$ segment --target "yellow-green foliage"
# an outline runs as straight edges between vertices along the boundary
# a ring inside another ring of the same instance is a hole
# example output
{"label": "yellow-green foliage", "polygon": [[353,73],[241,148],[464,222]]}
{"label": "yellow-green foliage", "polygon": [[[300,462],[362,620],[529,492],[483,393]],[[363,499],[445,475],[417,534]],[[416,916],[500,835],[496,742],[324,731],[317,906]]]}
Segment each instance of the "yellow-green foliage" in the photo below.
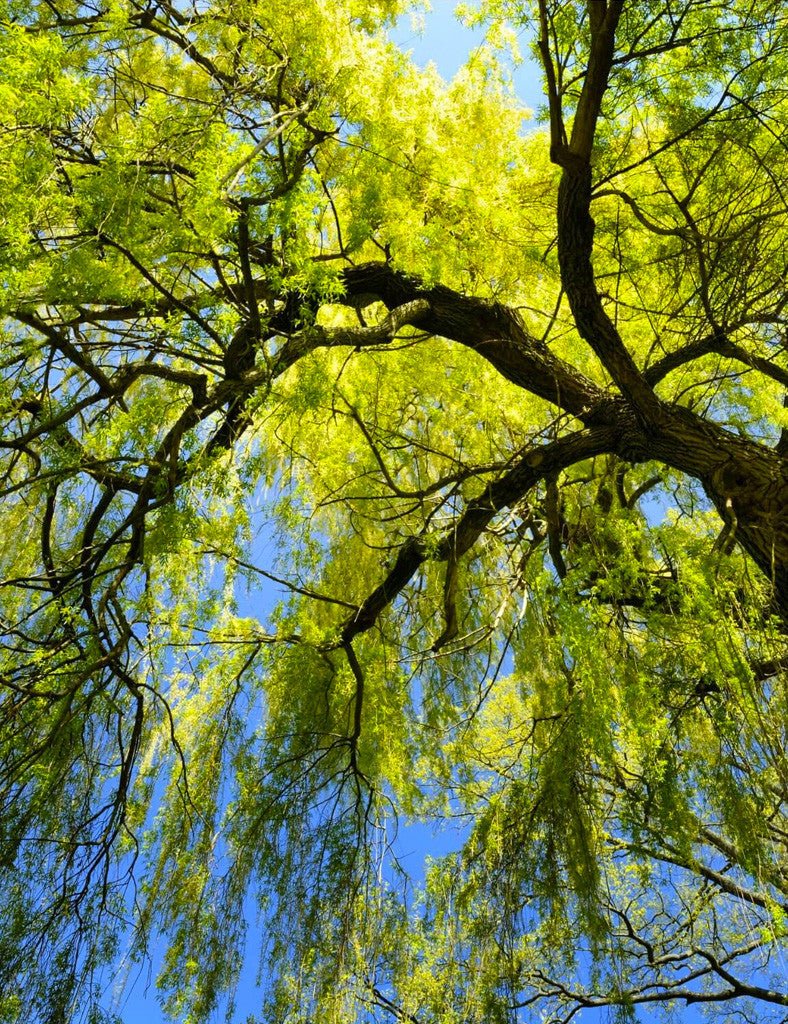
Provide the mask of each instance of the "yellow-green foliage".
{"label": "yellow-green foliage", "polygon": [[[260,1020],[466,1024],[569,1019],[581,1003],[633,1013],[633,997],[719,1001],[729,973],[764,991],[784,937],[788,695],[783,622],[774,617],[773,585],[740,548],[734,507],[712,508],[710,474],[690,478],[638,448],[581,460],[493,503],[487,486],[544,463],[542,452],[580,429],[573,416],[498,372],[502,338],[477,338],[459,314],[451,341],[409,321],[392,337],[369,339],[390,312],[377,295],[348,298],[343,278],[372,261],[438,300],[448,287],[525,331],[519,344],[569,363],[589,394],[622,399],[573,319],[559,271],[555,220],[559,175],[547,134],[513,94],[511,72],[545,16],[569,132],[589,60],[587,4],[487,0],[460,13],[487,34],[451,81],[417,66],[391,41],[391,25],[414,10],[405,0],[301,0],[87,5],[0,3],[0,232],[2,533],[0,551],[0,919],[0,1022],[102,1020],[99,975],[125,957],[133,972],[161,948],[157,986],[170,1019],[201,1024],[226,1005],[250,949],[261,956]],[[663,373],[654,390],[678,414],[704,416],[728,442],[772,447],[788,424],[785,402],[786,101],[785,14],[763,0],[721,4],[647,2],[625,5],[593,156],[594,273],[603,308],[641,371],[700,345],[703,353]],[[490,515],[457,561],[452,540],[478,509]],[[411,555],[411,575],[395,588],[391,575]]]}

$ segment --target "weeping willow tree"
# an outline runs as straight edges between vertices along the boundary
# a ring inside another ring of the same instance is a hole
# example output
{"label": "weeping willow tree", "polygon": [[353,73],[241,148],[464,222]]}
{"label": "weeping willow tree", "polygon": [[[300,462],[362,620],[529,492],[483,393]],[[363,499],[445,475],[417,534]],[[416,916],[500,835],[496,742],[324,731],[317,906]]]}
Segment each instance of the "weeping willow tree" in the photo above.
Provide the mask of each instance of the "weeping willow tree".
{"label": "weeping willow tree", "polygon": [[[624,1020],[695,1003],[720,1020],[788,1020],[785,937],[788,906],[788,443],[786,321],[788,10],[771,0],[487,1],[464,16],[486,26],[486,39],[451,82],[413,65],[387,34],[407,0],[87,0],[3,0],[1,48],[2,490],[0,553],[0,1021],[57,1023],[114,1019],[112,978],[156,960],[160,998],[172,1019],[197,1024],[226,1011],[246,958],[260,956],[258,1021],[476,1023],[583,1020],[586,1008],[609,1007]],[[541,65],[546,104],[531,122],[511,86],[518,39]],[[413,846],[444,852],[413,870]]]}

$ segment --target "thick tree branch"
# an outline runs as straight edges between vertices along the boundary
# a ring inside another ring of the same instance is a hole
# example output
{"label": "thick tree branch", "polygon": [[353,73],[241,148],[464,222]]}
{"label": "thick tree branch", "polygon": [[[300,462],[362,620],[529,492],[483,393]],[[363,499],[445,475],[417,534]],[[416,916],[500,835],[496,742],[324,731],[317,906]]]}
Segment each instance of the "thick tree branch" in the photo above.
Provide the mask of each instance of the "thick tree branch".
{"label": "thick tree branch", "polygon": [[614,56],[615,33],[624,5],[623,0],[610,0],[606,5],[595,0],[589,0],[587,5],[591,30],[591,43],[586,73],[571,132],[569,148],[573,158],[586,164],[590,161],[599,116]]}
{"label": "thick tree branch", "polygon": [[644,379],[605,310],[596,287],[591,259],[595,224],[590,213],[592,177],[591,160],[596,128],[614,57],[615,32],[623,7],[621,0],[610,0],[608,4],[592,1],[586,6],[591,35],[588,63],[568,145],[566,143],[552,57],[550,52],[547,7],[541,1],[539,49],[548,84],[551,124],[551,160],[563,168],[558,199],[558,249],[561,278],[579,333],[590,345],[621,391],[644,421],[657,421],[660,415],[660,403]]}
{"label": "thick tree branch", "polygon": [[506,379],[569,412],[588,425],[592,424],[606,398],[605,392],[595,383],[555,356],[546,345],[531,336],[515,313],[507,307],[466,296],[442,285],[424,288],[419,281],[395,270],[385,263],[370,263],[347,269],[343,275],[347,298],[355,302],[380,300],[390,309],[421,298],[427,300],[428,308],[413,324],[432,335],[453,340],[474,351],[488,361]]}

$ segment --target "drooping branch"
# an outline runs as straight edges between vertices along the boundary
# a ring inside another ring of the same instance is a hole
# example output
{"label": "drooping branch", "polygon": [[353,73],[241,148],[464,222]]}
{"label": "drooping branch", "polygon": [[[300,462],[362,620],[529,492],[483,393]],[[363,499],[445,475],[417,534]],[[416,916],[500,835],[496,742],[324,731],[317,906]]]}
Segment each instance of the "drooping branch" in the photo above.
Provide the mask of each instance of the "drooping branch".
{"label": "drooping branch", "polygon": [[424,534],[409,538],[400,549],[394,565],[384,580],[366,599],[355,614],[347,620],[341,632],[341,642],[346,645],[356,636],[372,628],[381,614],[405,588],[426,561],[456,561],[468,552],[495,516],[521,499],[541,480],[585,459],[615,450],[619,439],[619,432],[613,427],[599,427],[572,434],[546,445],[531,448],[523,454],[509,471],[486,487],[481,494],[471,501],[453,526],[437,537]]}

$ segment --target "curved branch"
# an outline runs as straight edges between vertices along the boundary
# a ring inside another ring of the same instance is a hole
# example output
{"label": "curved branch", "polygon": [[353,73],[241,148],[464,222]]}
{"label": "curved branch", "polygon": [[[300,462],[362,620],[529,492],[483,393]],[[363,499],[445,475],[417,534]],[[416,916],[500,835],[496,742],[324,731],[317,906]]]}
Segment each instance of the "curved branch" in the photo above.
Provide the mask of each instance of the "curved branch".
{"label": "curved branch", "polygon": [[468,552],[497,513],[518,501],[538,482],[547,476],[585,459],[615,450],[619,439],[618,431],[610,426],[574,433],[549,444],[529,449],[507,473],[487,486],[482,493],[470,502],[455,524],[439,537],[422,535],[409,538],[401,547],[393,567],[383,582],[368,596],[359,609],[345,624],[341,631],[341,644],[346,644],[356,636],[372,628],[379,616],[405,588],[424,562],[456,560]]}
{"label": "curved branch", "polygon": [[382,261],[349,268],[343,273],[346,301],[355,304],[380,300],[390,309],[421,298],[427,300],[429,308],[413,323],[432,335],[452,340],[474,351],[488,362],[506,379],[570,413],[589,426],[596,422],[594,412],[606,398],[604,390],[569,364],[553,355],[547,345],[531,336],[514,311],[502,305],[467,296],[442,285],[425,288],[417,278],[407,276]]}
{"label": "curved branch", "polygon": [[715,333],[692,344],[685,346],[666,356],[645,370],[643,375],[646,381],[653,386],[674,370],[705,355],[714,353],[743,364],[788,387],[788,372],[764,357],[749,353],[741,346],[728,340],[725,336]]}

